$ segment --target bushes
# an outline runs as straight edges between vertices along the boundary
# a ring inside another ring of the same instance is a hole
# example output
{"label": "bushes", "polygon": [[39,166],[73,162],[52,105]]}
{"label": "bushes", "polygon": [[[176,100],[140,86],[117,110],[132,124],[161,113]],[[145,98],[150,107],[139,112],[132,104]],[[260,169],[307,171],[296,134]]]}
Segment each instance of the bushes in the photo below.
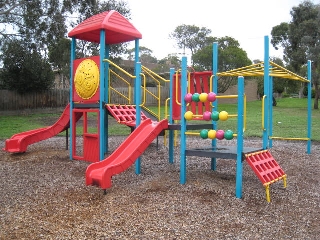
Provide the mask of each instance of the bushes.
{"label": "bushes", "polygon": [[0,78],[4,88],[10,90],[18,92],[20,94],[31,92],[39,92],[50,89],[53,83],[54,79],[54,75],[50,65],[35,48],[28,48],[24,42],[20,40],[12,40],[7,43],[3,50],[2,61],[3,59],[3,68],[0,74]]}

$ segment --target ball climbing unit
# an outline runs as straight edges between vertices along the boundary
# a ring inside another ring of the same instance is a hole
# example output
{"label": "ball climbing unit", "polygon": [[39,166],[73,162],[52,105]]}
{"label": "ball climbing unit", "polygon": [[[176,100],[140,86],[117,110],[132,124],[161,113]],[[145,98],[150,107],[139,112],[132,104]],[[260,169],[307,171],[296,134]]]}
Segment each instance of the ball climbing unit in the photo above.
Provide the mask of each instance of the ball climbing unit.
{"label": "ball climbing unit", "polygon": [[[215,111],[209,112],[211,111],[204,111],[202,115],[195,115],[192,111],[189,111],[185,112],[184,117],[187,120],[202,119],[206,121],[218,121],[218,120],[222,121],[226,121],[228,118],[228,112],[226,111],[220,111],[222,112]],[[199,134],[202,139],[214,139],[223,140],[221,139],[231,140],[236,136],[233,132],[233,131],[229,129],[225,131],[221,129],[220,130],[208,129],[202,129]],[[202,102],[214,102],[216,99],[216,95],[213,91],[208,93],[193,93],[195,94],[188,93],[185,95],[184,100],[187,104],[191,103],[192,101],[197,102],[201,101]]]}

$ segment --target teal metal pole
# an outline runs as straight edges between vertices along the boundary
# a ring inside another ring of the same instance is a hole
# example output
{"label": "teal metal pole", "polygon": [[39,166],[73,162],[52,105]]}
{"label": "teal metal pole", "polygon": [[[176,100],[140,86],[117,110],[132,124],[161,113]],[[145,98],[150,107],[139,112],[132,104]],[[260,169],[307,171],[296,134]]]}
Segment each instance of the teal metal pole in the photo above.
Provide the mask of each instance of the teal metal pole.
{"label": "teal metal pole", "polygon": [[[102,68],[103,66],[104,68],[104,73],[105,81],[104,85],[105,93],[105,103],[109,103],[109,73],[108,75],[109,69],[109,62],[103,62]],[[105,117],[104,126],[105,130],[104,137],[104,153],[106,154],[108,151],[109,142],[108,140],[109,126],[108,121],[109,121],[108,117],[108,113],[106,109],[104,107],[104,113]],[[104,58],[109,59],[109,49],[110,49],[109,45],[106,45],[105,49]]]}
{"label": "teal metal pole", "polygon": [[[217,77],[218,69],[218,44],[219,43],[215,42],[213,44],[213,58],[212,67],[213,81],[212,85],[213,87],[213,91],[216,95],[218,92],[218,75]],[[216,170],[216,158],[211,158],[211,170]],[[218,99],[217,99],[213,102],[213,106],[212,110],[214,110],[218,111]],[[212,141],[212,147],[215,151],[217,145],[217,141],[218,140],[214,139]],[[217,128],[217,122],[215,121],[213,121],[213,129],[216,130]]]}
{"label": "teal metal pole", "polygon": [[[174,74],[174,68],[170,68],[170,84],[169,95],[170,101],[169,112],[170,114],[169,119],[169,123],[170,125],[174,123],[173,118],[173,112],[172,114],[173,108],[173,100],[174,102],[173,95],[173,88],[174,78],[173,80]],[[174,130],[169,130],[169,163],[174,163]]]}
{"label": "teal metal pole", "polygon": [[262,110],[264,114],[263,125],[264,125],[263,134],[263,149],[267,149],[268,141],[268,123],[269,115],[268,117],[269,109],[269,103],[268,98],[271,97],[267,95],[269,95],[269,83],[268,85],[269,79],[269,40],[268,36],[265,36],[264,39],[264,94],[265,98],[264,105],[264,109]]}
{"label": "teal metal pole", "polygon": [[[269,107],[269,114],[268,112],[269,120],[268,135],[269,137],[273,135],[273,77],[271,76],[269,76],[269,96],[271,97],[267,98],[267,99]],[[272,138],[269,138],[268,141],[269,148],[272,148]],[[273,66],[269,66],[270,68]]]}
{"label": "teal metal pole", "polygon": [[71,43],[71,47],[70,64],[70,84],[69,82],[70,90],[69,94],[70,114],[70,126],[69,148],[69,157],[72,161],[73,151],[73,142],[72,137],[73,139],[73,134],[77,134],[73,132],[73,112],[74,104],[72,99],[73,89],[73,74],[74,68],[73,70],[73,65],[75,58],[76,40],[73,36]]}
{"label": "teal metal pole", "polygon": [[244,100],[243,102],[244,96],[244,77],[240,76],[239,78],[238,76],[238,110],[237,131],[237,147],[236,178],[236,197],[241,199],[242,195],[242,176],[243,168],[242,164],[243,152],[243,128],[244,122],[243,124],[244,112]]}
{"label": "teal metal pole", "polygon": [[100,120],[99,123],[100,127],[99,138],[99,155],[100,161],[104,159],[105,147],[105,96],[105,90],[104,88],[105,84],[105,80],[104,63],[103,61],[105,53],[105,38],[106,40],[105,30],[101,30],[100,33],[100,67],[99,71],[100,75],[100,91],[99,112],[99,116]]}
{"label": "teal metal pole", "polygon": [[[141,99],[141,79],[140,75],[141,69],[141,63],[139,62],[138,61],[135,65],[136,72],[135,91],[135,96],[136,114],[136,128],[140,125],[141,121],[141,109],[140,105]],[[139,157],[136,159],[135,166],[135,170],[136,174],[140,174],[141,172],[141,157]]]}
{"label": "teal metal pole", "polygon": [[[141,100],[141,75],[140,77],[141,69],[141,62],[139,62],[139,41],[137,38],[135,41],[135,77],[136,75],[135,84],[135,96],[136,116],[136,127],[138,127],[140,125],[141,121],[141,106],[140,108]],[[135,170],[136,174],[140,174],[141,172],[141,159],[142,158],[138,157],[135,163]]]}
{"label": "teal metal pole", "polygon": [[310,154],[311,154],[311,141],[312,123],[312,117],[311,100],[312,82],[312,73],[311,68],[312,70],[311,61],[309,60],[308,59],[307,68],[308,66],[307,70],[308,72],[307,77],[309,81],[308,84],[308,120],[307,127],[308,131],[307,132],[307,136],[309,139],[307,142],[307,153]]}
{"label": "teal metal pole", "polygon": [[180,183],[185,185],[186,181],[186,133],[185,135],[186,129],[186,119],[184,118],[184,114],[186,110],[186,102],[185,104],[184,98],[187,92],[187,57],[182,57],[181,74],[181,121],[180,142]]}

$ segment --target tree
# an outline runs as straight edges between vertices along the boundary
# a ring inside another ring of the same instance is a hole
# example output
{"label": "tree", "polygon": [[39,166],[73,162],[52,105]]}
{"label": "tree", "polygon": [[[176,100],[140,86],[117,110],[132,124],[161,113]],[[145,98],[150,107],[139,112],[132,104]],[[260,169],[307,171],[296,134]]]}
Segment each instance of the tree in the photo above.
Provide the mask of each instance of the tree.
{"label": "tree", "polygon": [[[215,39],[218,43],[219,52],[218,57],[218,72],[222,72],[242,67],[252,64],[251,60],[248,58],[247,54],[244,50],[240,48],[240,45],[238,41],[231,37],[226,36],[226,37],[219,38]],[[211,70],[213,61],[212,56],[212,43],[206,46],[202,49],[197,51],[193,57],[194,68],[197,70]],[[237,77],[219,77],[219,81],[218,92],[225,92],[229,87],[237,82]]]}
{"label": "tree", "polygon": [[10,90],[16,91],[20,94],[36,92],[40,92],[48,89],[51,87],[54,80],[54,75],[50,65],[46,59],[44,59],[40,53],[34,49],[30,49],[23,41],[17,40],[7,40],[3,49],[3,59],[4,66],[1,72],[0,78],[1,78],[5,87]]}
{"label": "tree", "polygon": [[308,0],[303,2],[296,7],[293,7],[290,12],[292,19],[289,23],[282,23],[274,27],[273,28],[271,33],[272,37],[271,42],[275,48],[282,47],[284,51],[284,60],[288,63],[288,67],[292,69],[296,74],[305,75],[302,71],[307,63],[308,59],[313,61],[312,65],[313,85],[315,89],[314,109],[318,109],[318,101],[320,94],[319,83],[320,61],[319,63],[320,45],[320,5],[316,5]]}
{"label": "tree", "polygon": [[[127,7],[127,3],[123,1],[110,0],[108,1],[86,0],[82,1],[74,0],[5,0],[0,2],[0,30],[0,47],[3,47],[2,51],[5,51],[5,46],[1,44],[8,40],[23,42],[26,46],[23,51],[29,50],[31,55],[37,53],[41,53],[41,58],[46,61],[50,60],[52,65],[63,78],[69,74],[70,60],[67,56],[70,51],[70,46],[66,46],[71,42],[66,37],[68,27],[72,27],[89,17],[98,13],[109,10],[115,10],[126,17],[130,18],[130,11]],[[98,44],[90,43],[83,41],[77,41],[77,58],[94,55],[99,54],[99,48]],[[111,46],[110,57],[116,60],[125,50],[127,44],[117,44]],[[3,68],[10,68],[8,65]],[[30,81],[35,79],[31,78]]]}
{"label": "tree", "polygon": [[69,86],[68,81],[69,81],[70,65],[70,46],[71,42],[70,39],[65,38],[61,38],[56,44],[52,44],[49,48],[49,60],[54,70],[56,70],[56,74],[58,74],[60,82],[63,88],[67,88]]}
{"label": "tree", "polygon": [[211,34],[211,30],[204,27],[201,28],[194,25],[186,25],[185,24],[177,26],[173,32],[169,34],[169,37],[177,42],[177,45],[181,50],[182,48],[185,55],[185,50],[188,49],[191,51],[191,55],[193,58],[194,53],[205,46],[210,42],[212,42],[213,38],[209,36]]}
{"label": "tree", "polygon": [[[157,63],[157,59],[153,56],[152,55],[153,51],[147,47],[141,46],[139,48],[140,61],[143,63]],[[135,48],[130,49],[126,50],[127,58],[129,60],[134,60]]]}
{"label": "tree", "polygon": [[[106,11],[114,10],[118,12],[126,18],[129,19],[131,18],[131,12],[126,1],[118,0],[99,1],[95,0],[88,0],[84,1],[77,1],[78,3],[72,7],[74,13],[78,13],[78,17],[77,20],[72,22],[71,26],[73,27],[80,23],[86,19],[96,14]],[[77,43],[77,57],[79,58],[94,55],[99,55],[99,45],[95,43],[91,43],[86,41],[78,40]],[[119,62],[120,56],[125,53],[128,45],[128,43],[124,43],[120,44],[114,44],[110,46],[110,59],[116,62]]]}

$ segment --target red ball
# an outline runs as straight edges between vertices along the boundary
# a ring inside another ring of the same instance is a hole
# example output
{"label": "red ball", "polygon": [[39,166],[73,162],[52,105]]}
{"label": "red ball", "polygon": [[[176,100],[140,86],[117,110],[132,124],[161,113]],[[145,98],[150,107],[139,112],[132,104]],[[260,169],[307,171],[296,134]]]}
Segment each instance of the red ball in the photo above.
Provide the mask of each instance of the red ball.
{"label": "red ball", "polygon": [[214,102],[216,99],[216,94],[214,92],[210,92],[209,94],[208,92],[207,100],[210,102]]}
{"label": "red ball", "polygon": [[191,93],[187,93],[184,98],[185,102],[190,103],[192,100],[192,94]]}
{"label": "red ball", "polygon": [[220,140],[224,139],[224,131],[222,130],[218,130],[216,133],[216,138]]}
{"label": "red ball", "polygon": [[211,120],[211,112],[207,111],[206,110],[203,114],[203,119],[207,121]]}

